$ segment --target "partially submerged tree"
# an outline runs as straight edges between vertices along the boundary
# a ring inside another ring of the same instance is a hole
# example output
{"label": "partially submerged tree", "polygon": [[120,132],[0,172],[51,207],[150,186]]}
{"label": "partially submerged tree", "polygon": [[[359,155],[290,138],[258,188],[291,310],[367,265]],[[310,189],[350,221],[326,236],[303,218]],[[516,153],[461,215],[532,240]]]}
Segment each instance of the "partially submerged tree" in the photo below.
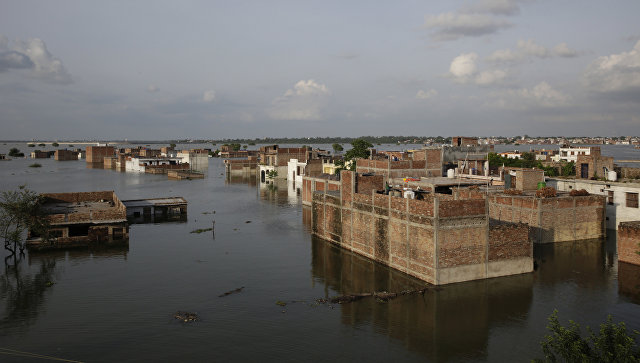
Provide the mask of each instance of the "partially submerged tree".
{"label": "partially submerged tree", "polygon": [[9,151],[8,155],[12,157],[23,157],[24,155],[24,153],[20,152],[20,150],[16,148],[11,148]]}
{"label": "partially submerged tree", "polygon": [[23,253],[26,244],[24,244],[26,231],[30,230],[34,234],[39,235],[46,239],[49,223],[41,208],[42,196],[22,186],[16,191],[3,191],[0,195],[0,237],[4,239],[4,247],[14,255],[18,252]]}

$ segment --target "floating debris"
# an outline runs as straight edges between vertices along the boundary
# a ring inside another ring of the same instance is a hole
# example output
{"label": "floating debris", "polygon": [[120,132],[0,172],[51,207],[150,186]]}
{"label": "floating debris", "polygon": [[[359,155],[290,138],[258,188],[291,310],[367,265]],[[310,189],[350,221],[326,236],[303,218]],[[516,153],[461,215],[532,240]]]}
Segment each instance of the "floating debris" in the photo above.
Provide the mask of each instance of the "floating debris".
{"label": "floating debris", "polygon": [[279,300],[274,303],[279,306],[282,306],[283,307],[287,305],[287,303]]}
{"label": "floating debris", "polygon": [[50,287],[54,285],[55,283],[56,282],[48,281],[45,283],[45,286]]}
{"label": "floating debris", "polygon": [[197,233],[197,234],[205,232],[211,231],[214,229],[212,228],[207,228],[203,229],[197,229],[190,232],[191,233]]}
{"label": "floating debris", "polygon": [[328,303],[333,304],[342,304],[349,303],[360,300],[367,297],[374,297],[379,301],[386,302],[400,296],[416,294],[423,294],[430,290],[440,290],[443,288],[429,287],[424,287],[426,288],[415,290],[407,290],[396,293],[390,293],[385,291],[379,292],[364,293],[344,295],[331,298],[327,299],[321,298],[316,300],[317,303],[324,304]]}
{"label": "floating debris", "polygon": [[242,287],[235,289],[224,293],[218,296],[219,297],[224,297],[232,294],[241,292],[244,288],[245,287]]}
{"label": "floating debris", "polygon": [[251,223],[251,221],[249,220],[247,221],[244,222],[246,223]]}
{"label": "floating debris", "polygon": [[180,320],[184,322],[192,322],[197,321],[198,317],[196,313],[189,312],[179,311],[174,314],[174,318]]}

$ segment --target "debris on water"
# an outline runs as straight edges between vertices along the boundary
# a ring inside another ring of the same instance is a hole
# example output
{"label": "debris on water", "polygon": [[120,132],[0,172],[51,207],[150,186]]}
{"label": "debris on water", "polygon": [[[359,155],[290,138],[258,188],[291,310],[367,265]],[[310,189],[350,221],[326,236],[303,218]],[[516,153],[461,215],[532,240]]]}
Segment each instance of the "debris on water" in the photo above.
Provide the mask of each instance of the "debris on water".
{"label": "debris on water", "polygon": [[252,221],[249,220],[245,221],[245,223],[252,223],[250,222]]}
{"label": "debris on water", "polygon": [[189,312],[179,311],[174,314],[174,318],[180,320],[184,322],[192,322],[197,320],[199,318],[198,317],[196,313]]}
{"label": "debris on water", "polygon": [[244,288],[245,287],[241,287],[236,289],[228,291],[218,296],[219,297],[224,297],[232,294],[241,292]]}
{"label": "debris on water", "polygon": [[50,287],[54,285],[55,283],[56,282],[48,281],[45,283],[45,286]]}
{"label": "debris on water", "polygon": [[279,300],[277,302],[276,300],[276,305],[281,306],[283,307],[287,305],[287,303]]}
{"label": "debris on water", "polygon": [[232,230],[237,231],[238,231],[238,228],[235,228]]}
{"label": "debris on water", "polygon": [[423,294],[430,290],[441,290],[441,288],[431,287],[425,287],[425,288],[414,290],[407,290],[396,293],[390,293],[385,291],[377,292],[343,295],[327,299],[323,298],[316,299],[316,302],[320,304],[324,304],[328,303],[333,304],[342,304],[349,303],[360,300],[367,297],[374,297],[377,301],[382,302],[386,302],[400,296],[416,294]]}
{"label": "debris on water", "polygon": [[197,234],[205,232],[211,231],[214,229],[212,228],[207,228],[203,229],[197,229],[190,232],[191,233],[197,233]]}

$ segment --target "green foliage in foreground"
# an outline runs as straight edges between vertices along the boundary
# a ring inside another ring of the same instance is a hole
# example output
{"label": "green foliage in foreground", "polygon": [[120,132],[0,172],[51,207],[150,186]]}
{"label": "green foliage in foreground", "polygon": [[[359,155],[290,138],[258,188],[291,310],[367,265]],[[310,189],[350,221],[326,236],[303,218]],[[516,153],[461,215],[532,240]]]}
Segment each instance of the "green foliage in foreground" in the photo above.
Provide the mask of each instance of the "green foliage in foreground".
{"label": "green foliage in foreground", "polygon": [[605,323],[601,324],[597,333],[587,327],[589,334],[586,338],[582,337],[579,324],[573,321],[569,321],[569,326],[565,327],[560,324],[557,314],[557,309],[549,318],[547,328],[550,332],[541,343],[542,349],[545,356],[545,360],[537,360],[533,362],[555,362],[559,361],[574,362],[640,362],[640,349],[635,340],[640,333],[636,331],[629,332],[623,322],[614,324],[610,315]]}

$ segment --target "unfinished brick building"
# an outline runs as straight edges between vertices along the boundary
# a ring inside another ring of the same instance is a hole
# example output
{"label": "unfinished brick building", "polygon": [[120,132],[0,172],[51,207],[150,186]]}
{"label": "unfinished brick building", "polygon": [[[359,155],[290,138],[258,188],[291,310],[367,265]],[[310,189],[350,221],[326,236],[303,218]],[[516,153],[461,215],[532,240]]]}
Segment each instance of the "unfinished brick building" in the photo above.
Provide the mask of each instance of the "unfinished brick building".
{"label": "unfinished brick building", "polygon": [[356,164],[356,171],[360,173],[374,173],[384,175],[390,178],[405,177],[409,176],[416,177],[429,177],[442,176],[442,149],[432,149],[428,150],[421,150],[413,152],[414,160],[401,160],[395,161],[390,159],[382,160],[377,160],[357,159]]}
{"label": "unfinished brick building", "polygon": [[488,200],[484,198],[457,200],[451,195],[432,194],[422,200],[408,199],[376,193],[383,188],[383,175],[364,176],[348,171],[342,171],[339,191],[315,191],[312,196],[312,234],[345,248],[433,284],[444,284],[531,272],[533,268],[532,247],[528,234],[528,226],[521,224],[504,223],[490,226],[488,214]]}
{"label": "unfinished brick building", "polygon": [[104,164],[104,157],[110,157],[115,155],[115,150],[113,146],[86,146],[86,161],[87,165],[91,168],[103,168]]}
{"label": "unfinished brick building", "polygon": [[113,191],[102,191],[98,192],[56,193],[43,194],[44,199],[42,209],[49,219],[50,227],[48,232],[50,241],[45,241],[42,237],[29,233],[26,244],[27,248],[31,250],[41,250],[80,247],[84,247],[94,244],[110,244],[127,242],[129,237],[128,223],[126,217],[126,208]]}
{"label": "unfinished brick building", "polygon": [[630,222],[621,222],[618,227],[617,233],[618,233],[617,240],[618,260],[622,262],[628,263],[640,266],[640,221],[632,221]]}
{"label": "unfinished brick building", "polygon": [[250,156],[244,159],[225,159],[224,162],[226,174],[228,177],[233,176],[241,176],[245,175],[250,176],[256,176],[258,171],[258,162],[256,156]]}
{"label": "unfinished brick building", "polygon": [[54,155],[54,159],[57,161],[65,161],[78,160],[78,153],[75,151],[63,149],[59,149],[55,151]]}
{"label": "unfinished brick building", "polygon": [[607,178],[607,171],[614,171],[614,158],[601,155],[600,147],[590,147],[590,155],[579,154],[577,157],[576,166],[576,177],[580,179],[603,178]]}
{"label": "unfinished brick building", "polygon": [[600,195],[576,196],[571,196],[567,193],[560,194],[556,197],[539,198],[533,193],[518,195],[510,195],[502,193],[489,195],[489,214],[492,219],[509,222],[524,223],[530,226],[530,237],[534,243],[548,243],[589,239],[598,239],[606,237],[605,212],[605,197]]}

